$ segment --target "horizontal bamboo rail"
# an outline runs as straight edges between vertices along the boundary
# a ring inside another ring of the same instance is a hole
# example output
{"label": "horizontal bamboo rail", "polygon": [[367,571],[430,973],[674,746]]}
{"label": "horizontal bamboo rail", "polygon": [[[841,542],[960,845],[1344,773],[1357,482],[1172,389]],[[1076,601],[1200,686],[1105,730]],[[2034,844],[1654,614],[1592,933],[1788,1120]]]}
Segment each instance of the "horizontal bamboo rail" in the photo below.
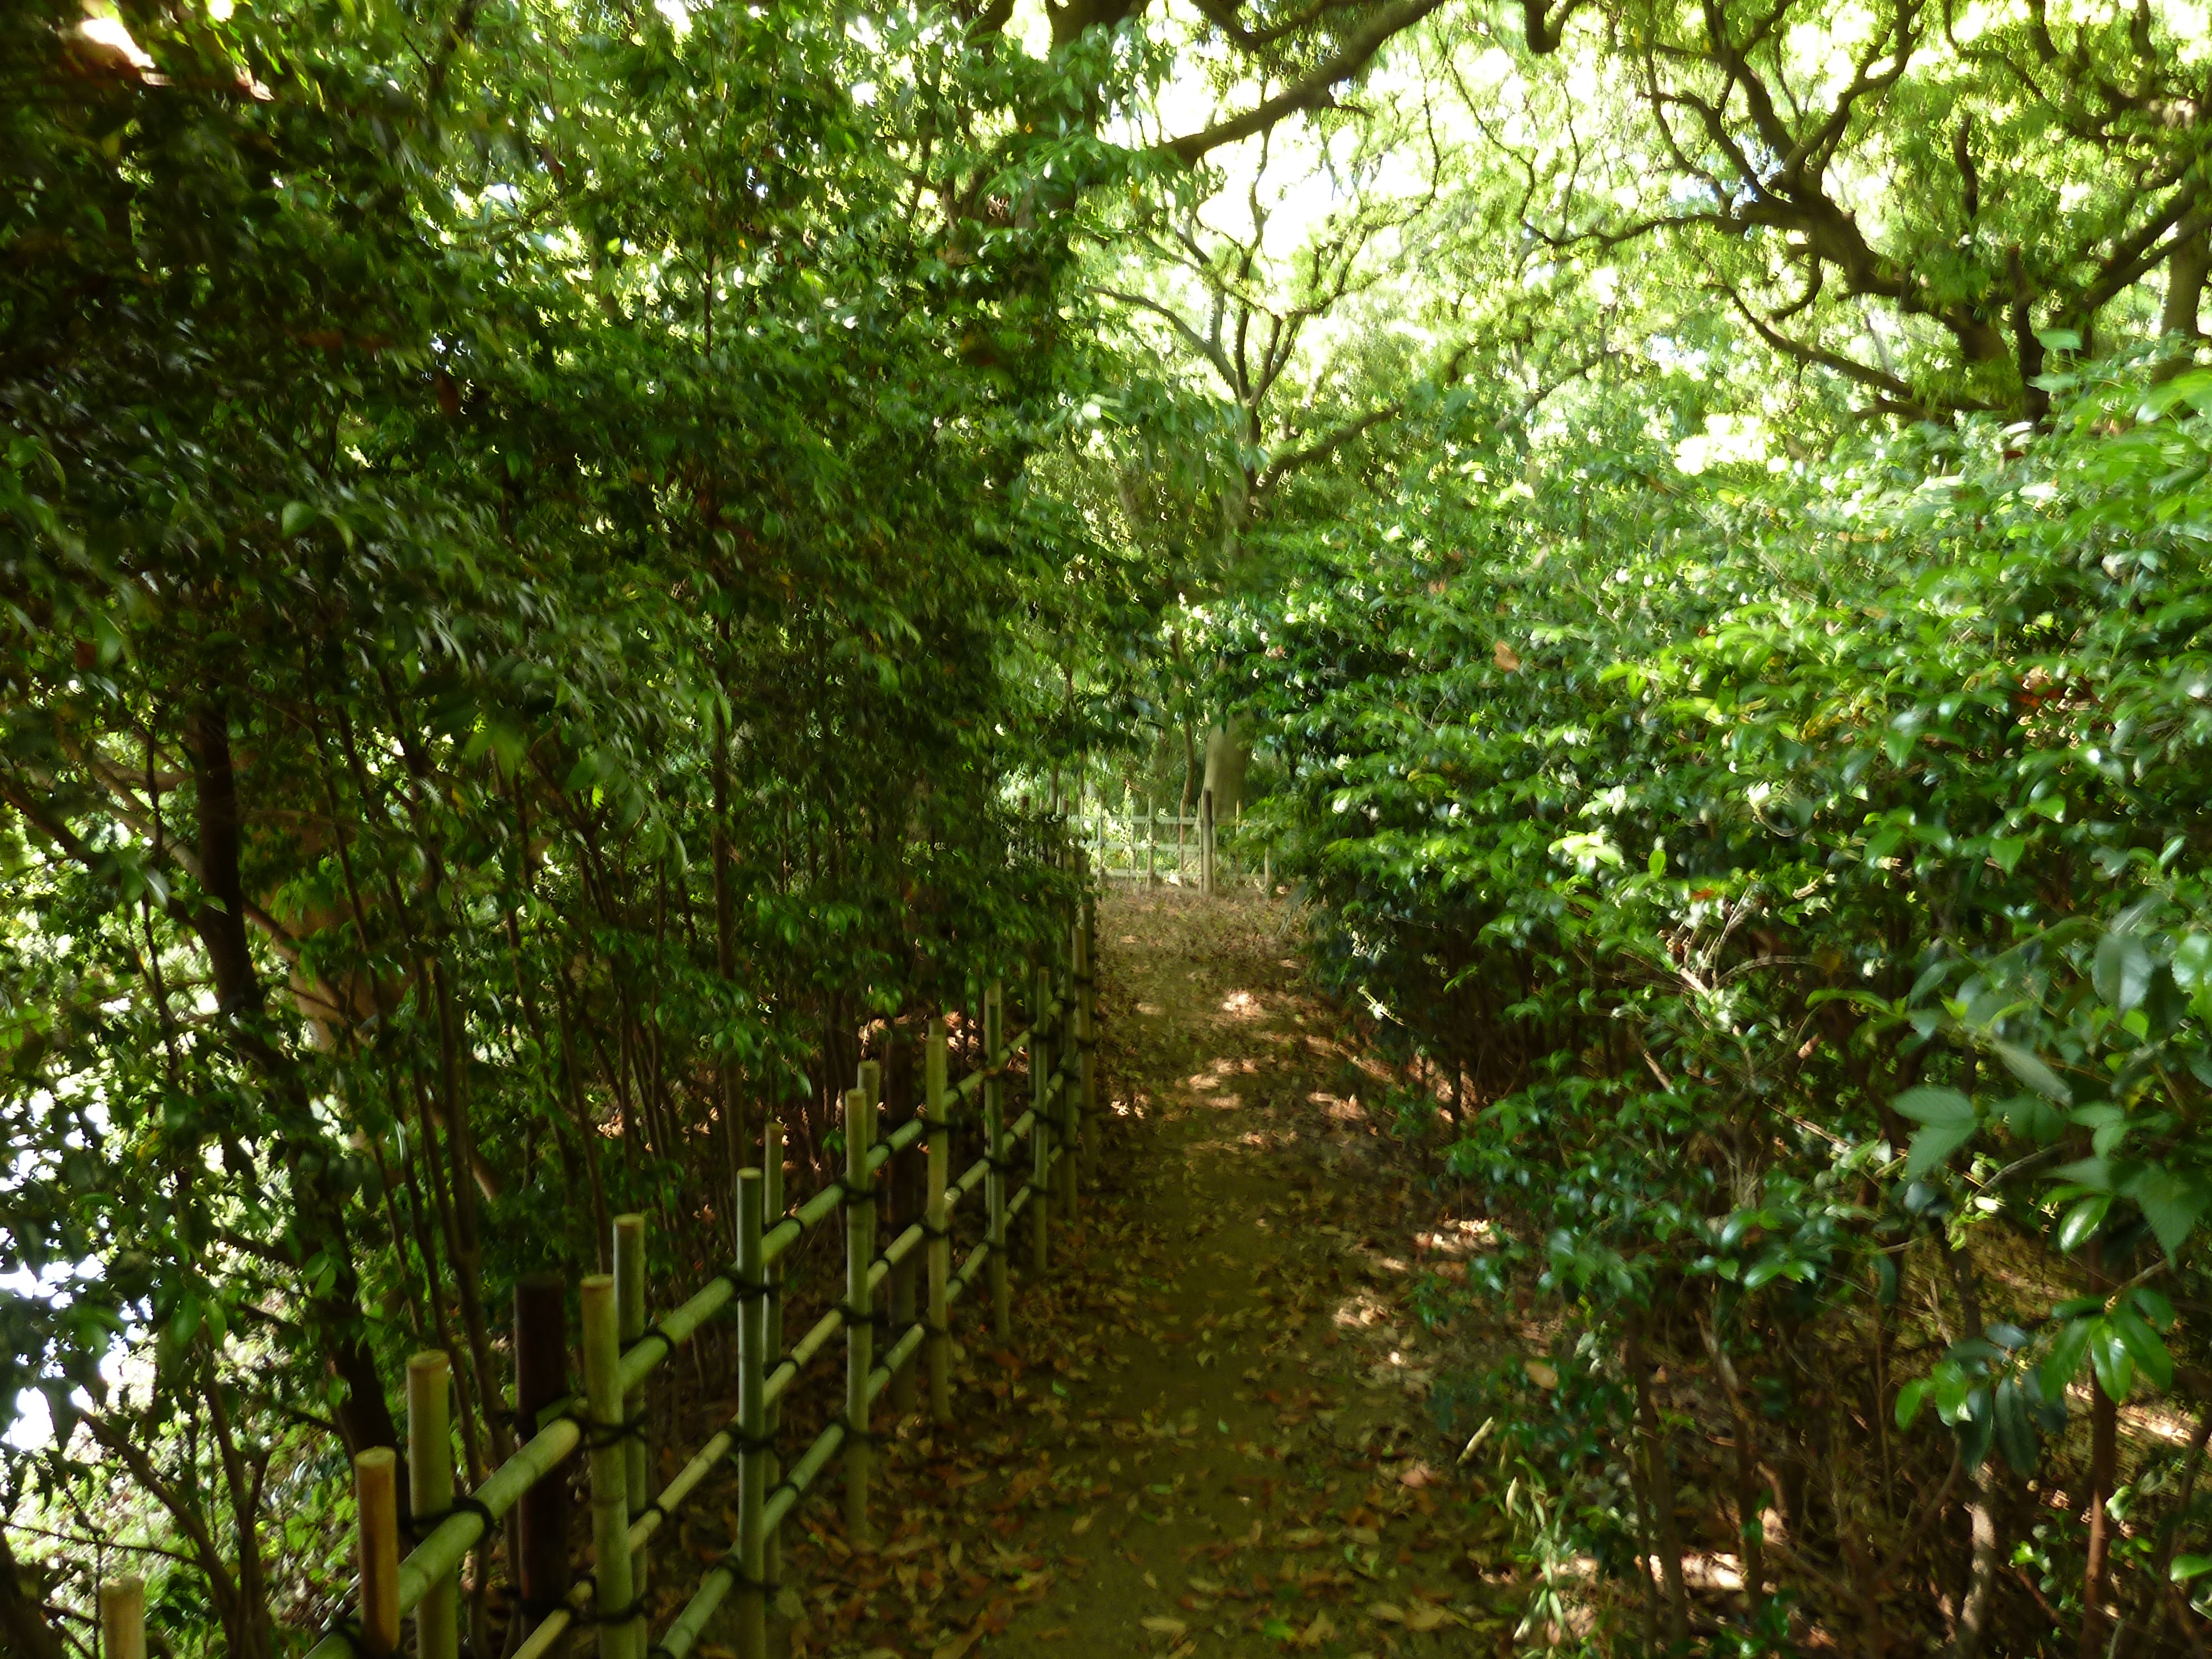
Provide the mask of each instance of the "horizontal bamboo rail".
{"label": "horizontal bamboo rail", "polygon": [[[764,1227],[764,1194],[780,1192],[781,1125],[768,1124],[763,1150],[777,1176],[748,1169],[738,1177],[738,1260],[656,1321],[643,1308],[641,1218],[617,1218],[614,1275],[585,1279],[584,1365],[589,1386],[537,1412],[534,1434],[465,1498],[449,1501],[451,1468],[433,1444],[447,1431],[444,1356],[422,1355],[410,1366],[417,1415],[410,1460],[424,1534],[398,1559],[390,1454],[367,1459],[359,1548],[365,1571],[359,1621],[334,1627],[309,1650],[307,1659],[352,1659],[364,1644],[396,1651],[398,1620],[414,1615],[422,1655],[454,1652],[459,1568],[489,1530],[580,1449],[591,1452],[596,1563],[512,1651],[511,1659],[540,1659],[575,1627],[595,1621],[602,1655],[684,1659],[732,1591],[740,1589],[739,1659],[759,1659],[777,1530],[841,1451],[847,1453],[848,1526],[866,1528],[867,1411],[927,1349],[932,1351],[931,1410],[945,1418],[945,1311],[981,1277],[1000,1291],[1010,1218],[1034,1205],[1039,1261],[1056,1188],[1060,1222],[1072,1221],[1080,1127],[1092,1121],[1091,1049],[1095,1021],[1091,908],[1076,908],[1065,966],[1039,969],[1036,1012],[1028,1028],[1000,1042],[997,986],[986,994],[984,1065],[956,1082],[947,1080],[944,1022],[930,1025],[924,1101],[914,1117],[871,1145],[878,1087],[872,1061],[848,1099],[847,1174]],[[656,1369],[734,1302],[738,1304],[739,1408],[648,1502],[642,1400]],[[710,1474],[733,1455],[739,1461],[740,1534],[659,1638],[651,1639],[643,1587],[649,1544]],[[782,1351],[781,1295],[772,1270],[807,1234],[842,1212],[848,1219],[847,1296]],[[852,1362],[846,1406],[769,1489],[778,1409],[813,1361],[842,1334]],[[880,1249],[872,1242],[875,1180],[890,1163],[929,1139],[927,1208]],[[878,1357],[872,1342],[893,1272],[923,1251],[932,1255],[928,1304]],[[949,1256],[952,1213],[980,1188],[994,1200],[983,1237],[955,1267]],[[955,1176],[943,1149],[980,1094],[985,1152]],[[1000,1081],[1025,1051],[1035,1056],[1026,1109],[1010,1126],[1000,1124]],[[1029,1176],[1009,1196],[1000,1177],[1025,1142],[1031,1152]]]}

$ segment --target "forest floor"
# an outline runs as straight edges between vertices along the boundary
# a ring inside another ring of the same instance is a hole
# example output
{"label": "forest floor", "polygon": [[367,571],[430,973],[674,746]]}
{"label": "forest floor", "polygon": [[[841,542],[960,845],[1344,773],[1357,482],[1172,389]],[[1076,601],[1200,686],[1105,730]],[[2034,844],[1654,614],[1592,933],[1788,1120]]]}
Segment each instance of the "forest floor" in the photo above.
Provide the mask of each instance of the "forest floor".
{"label": "forest floor", "polygon": [[787,1539],[775,1647],[792,1655],[957,1659],[1000,1653],[1103,1659],[1109,1656],[1472,1654],[1507,1650],[1521,1593],[1487,1559],[1485,1520],[1455,1462],[1469,1431],[1431,1407],[1440,1334],[1419,1316],[1443,1309],[1482,1224],[1440,1217],[1401,1150],[1361,1102],[1380,1088],[1338,1039],[1339,1017],[1303,985],[1285,908],[1255,896],[1204,900],[1173,889],[1110,896],[1099,908],[1101,1102],[1111,1103],[1077,1237],[1054,1224],[1053,1268],[1041,1285],[1017,1274],[1012,1347],[990,1340],[986,1297],[955,1308],[958,1427],[939,1431],[915,1414],[882,1449],[877,1537],[858,1550],[842,1534],[834,1491],[806,1504]]}

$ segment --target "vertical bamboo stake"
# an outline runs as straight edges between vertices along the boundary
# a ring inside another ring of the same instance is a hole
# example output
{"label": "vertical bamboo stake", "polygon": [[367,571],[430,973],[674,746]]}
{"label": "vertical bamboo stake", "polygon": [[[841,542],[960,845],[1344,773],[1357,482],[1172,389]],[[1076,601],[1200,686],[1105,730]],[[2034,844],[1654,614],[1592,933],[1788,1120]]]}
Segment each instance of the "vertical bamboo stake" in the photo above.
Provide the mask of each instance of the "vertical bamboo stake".
{"label": "vertical bamboo stake", "polygon": [[765,1547],[761,1522],[766,1486],[766,1413],[763,1394],[767,1368],[765,1285],[762,1252],[763,1184],[762,1170],[744,1168],[736,1176],[738,1248],[738,1274],[741,1300],[738,1313],[739,1463],[738,1533],[740,1579],[735,1643],[739,1659],[766,1659]]}
{"label": "vertical bamboo stake", "polygon": [[951,1140],[951,1101],[947,1090],[948,1066],[946,1023],[941,1017],[928,1023],[924,1072],[924,1113],[928,1125],[926,1224],[931,1231],[927,1244],[929,1391],[932,1418],[939,1425],[951,1425],[949,1304],[948,1294],[951,1266],[950,1212],[946,1196]]}
{"label": "vertical bamboo stake", "polygon": [[379,1659],[398,1653],[400,1643],[397,1514],[397,1454],[389,1446],[368,1448],[356,1454],[354,1460],[358,1516],[357,1565],[359,1575],[359,1613],[362,1647]]}
{"label": "vertical bamboo stake", "polygon": [[[423,1520],[441,1515],[451,1508],[453,1493],[450,1419],[451,1372],[447,1354],[434,1350],[412,1355],[407,1366],[409,1491],[410,1510],[419,1526]],[[428,1590],[415,1611],[418,1659],[456,1659],[459,1650],[459,1567]]]}
{"label": "vertical bamboo stake", "polygon": [[[642,1336],[646,1323],[645,1293],[645,1217],[639,1212],[614,1217],[612,1262],[616,1284],[618,1337],[624,1351]],[[643,1382],[625,1395],[623,1404],[623,1420],[635,1425],[624,1442],[629,1512],[633,1516],[641,1513],[652,1497],[648,1486],[650,1469],[643,1425],[645,1410]],[[634,1553],[632,1567],[633,1594],[641,1595],[647,1587],[649,1561],[647,1548],[641,1545]]]}
{"label": "vertical bamboo stake", "polygon": [[[568,1465],[564,1462],[522,1495],[513,1513],[520,1608],[525,1634],[564,1602],[569,1589],[568,1534]],[[526,1437],[534,1432],[539,1412],[568,1395],[564,1282],[556,1274],[536,1274],[518,1281],[515,1292],[514,1343],[517,1413]],[[547,1651],[547,1659],[566,1659],[569,1638],[564,1632]]]}
{"label": "vertical bamboo stake", "polygon": [[1051,1184],[1054,1180],[1052,1109],[1049,1095],[1054,1045],[1048,1030],[1048,1011],[1051,1002],[1052,975],[1049,967],[1039,966],[1034,981],[1030,1062],[1033,1155],[1030,1208],[1031,1218],[1031,1268],[1040,1277],[1047,1271],[1048,1261],[1048,1227]]}
{"label": "vertical bamboo stake", "polygon": [[621,1352],[615,1278],[605,1273],[584,1277],[580,1285],[582,1348],[586,1384],[597,1610],[601,1620],[598,1649],[604,1659],[641,1659],[643,1644],[633,1588],[632,1554],[629,1546],[629,1479],[623,1400],[620,1380]]}
{"label": "vertical bamboo stake", "polygon": [[[927,1100],[916,1101],[913,1043],[893,1027],[887,1035],[884,1129],[893,1132],[917,1115],[926,1119],[930,1115]],[[925,1217],[925,1186],[922,1153],[910,1146],[890,1160],[884,1171],[890,1238]],[[884,1286],[890,1320],[885,1343],[896,1342],[917,1319],[917,1283],[926,1261],[911,1255],[891,1269]],[[888,1388],[893,1419],[904,1420],[915,1412],[921,1365],[911,1358],[893,1376]]]}
{"label": "vertical bamboo stake", "polygon": [[103,1659],[146,1659],[143,1578],[125,1577],[106,1582],[100,1588],[98,1598]]}
{"label": "vertical bamboo stake", "polygon": [[[769,1116],[764,1126],[763,1205],[764,1217],[781,1222],[786,1207],[784,1181],[784,1130],[780,1120]],[[782,1269],[780,1264],[766,1273],[767,1293],[763,1299],[763,1364],[772,1369],[782,1353]],[[765,1412],[763,1434],[769,1443],[763,1460],[763,1481],[771,1484],[781,1478],[781,1465],[772,1444],[780,1428],[781,1406]],[[774,1587],[781,1582],[780,1530],[770,1531],[763,1540],[762,1577],[765,1586]]]}
{"label": "vertical bamboo stake", "polygon": [[1003,1166],[1010,1150],[1004,1138],[1002,1079],[997,1074],[1003,1060],[1003,987],[995,981],[986,992],[984,1000],[985,1056],[987,1073],[983,1091],[984,1135],[989,1160],[985,1182],[989,1250],[988,1270],[994,1310],[994,1329],[997,1340],[1011,1340],[1011,1300],[1007,1254],[1007,1198]]}
{"label": "vertical bamboo stake", "polygon": [[875,1110],[872,1092],[865,1083],[845,1096],[848,1277],[846,1307],[848,1359],[846,1424],[846,1517],[848,1542],[858,1548],[866,1538],[868,1486],[871,1467],[867,1379],[872,1363],[872,1330],[868,1277],[873,1254],[874,1204],[867,1185],[867,1158],[872,1135]]}

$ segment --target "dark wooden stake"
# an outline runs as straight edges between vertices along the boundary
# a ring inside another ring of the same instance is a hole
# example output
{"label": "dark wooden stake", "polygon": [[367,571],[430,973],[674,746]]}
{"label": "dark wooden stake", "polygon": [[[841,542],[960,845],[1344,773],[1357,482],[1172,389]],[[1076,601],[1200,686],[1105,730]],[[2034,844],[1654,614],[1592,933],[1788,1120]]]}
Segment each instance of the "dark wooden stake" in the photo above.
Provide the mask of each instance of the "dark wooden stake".
{"label": "dark wooden stake", "polygon": [[[520,1603],[526,1631],[564,1603],[571,1585],[568,1546],[570,1504],[568,1466],[565,1462],[530,1489],[516,1504],[516,1553]],[[534,1435],[538,1412],[565,1397],[569,1391],[565,1317],[565,1285],[556,1274],[525,1277],[516,1286],[514,1316],[518,1415],[522,1439]],[[565,1659],[568,1639],[564,1633],[548,1651],[550,1659]]]}

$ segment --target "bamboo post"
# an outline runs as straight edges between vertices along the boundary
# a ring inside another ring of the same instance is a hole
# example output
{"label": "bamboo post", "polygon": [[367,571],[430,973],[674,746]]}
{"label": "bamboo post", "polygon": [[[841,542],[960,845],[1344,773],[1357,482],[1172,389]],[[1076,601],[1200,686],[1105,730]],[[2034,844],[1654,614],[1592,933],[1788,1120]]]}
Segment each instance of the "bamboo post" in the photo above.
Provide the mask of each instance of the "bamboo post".
{"label": "bamboo post", "polygon": [[[912,1038],[894,1025],[889,1030],[886,1051],[884,1127],[887,1133],[897,1130],[916,1115],[929,1116],[926,1103],[917,1106]],[[895,1155],[884,1172],[890,1218],[887,1237],[895,1238],[923,1217],[926,1179],[921,1149],[910,1147]],[[917,1318],[917,1282],[925,1263],[912,1253],[891,1269],[885,1287],[889,1319],[887,1343],[896,1341]],[[893,1419],[909,1418],[917,1408],[921,1366],[911,1363],[900,1367],[891,1378],[889,1391]]]}
{"label": "bamboo post", "polygon": [[942,1018],[931,1019],[926,1038],[923,1108],[927,1127],[927,1345],[931,1415],[939,1426],[951,1424],[950,1380],[949,1284],[951,1267],[950,1209],[946,1195],[951,1152],[951,1097],[948,1092],[947,1028]]}
{"label": "bamboo post", "polygon": [[1048,1029],[1048,1012],[1051,1004],[1052,976],[1050,967],[1039,966],[1034,981],[1030,1052],[1033,1126],[1030,1135],[1033,1154],[1030,1201],[1032,1271],[1041,1277],[1048,1269],[1050,1193],[1054,1174],[1052,1161],[1054,1139],[1049,1096],[1054,1044]]}
{"label": "bamboo post", "polygon": [[[614,1217],[613,1264],[617,1297],[618,1336],[624,1351],[643,1336],[646,1325],[645,1288],[645,1217],[640,1212]],[[624,1442],[629,1512],[633,1516],[641,1513],[651,1500],[649,1462],[644,1426],[645,1411],[644,1386],[641,1381],[623,1397],[623,1413],[625,1422],[633,1425]],[[649,1561],[647,1547],[641,1543],[634,1553],[632,1567],[633,1593],[641,1597],[647,1585]]]}
{"label": "bamboo post", "polygon": [[146,1659],[144,1581],[138,1577],[124,1577],[101,1583],[98,1598],[102,1659]]}
{"label": "bamboo post", "polygon": [[738,1243],[738,1430],[739,1433],[738,1563],[740,1572],[735,1646],[740,1659],[767,1659],[765,1548],[762,1514],[766,1487],[767,1424],[763,1389],[768,1364],[764,1272],[763,1258],[763,1182],[761,1170],[744,1169],[736,1176]]}
{"label": "bamboo post", "polygon": [[1002,1079],[998,1072],[1003,1060],[1003,987],[995,981],[984,994],[984,1019],[986,1077],[983,1091],[983,1124],[988,1160],[985,1184],[989,1249],[988,1273],[993,1304],[994,1336],[1000,1342],[1011,1340],[1011,1298],[1007,1254],[1007,1200],[1004,1167],[1010,1150],[1004,1139]]}
{"label": "bamboo post", "polygon": [[[407,1364],[409,1497],[410,1512],[417,1526],[449,1510],[453,1498],[450,1414],[451,1370],[447,1354],[434,1350],[412,1355]],[[456,1659],[459,1652],[459,1568],[428,1589],[415,1611],[418,1659]]]}
{"label": "bamboo post", "polygon": [[866,1537],[868,1485],[871,1468],[867,1380],[872,1364],[872,1312],[867,1279],[872,1258],[875,1214],[867,1164],[876,1111],[865,1067],[863,1085],[847,1091],[845,1103],[848,1279],[845,1312],[848,1358],[846,1422],[846,1518],[848,1543],[858,1548]]}
{"label": "bamboo post", "polygon": [[[537,1274],[520,1279],[515,1289],[514,1334],[517,1414],[524,1439],[534,1433],[538,1413],[568,1394],[564,1283],[556,1274]],[[514,1509],[517,1589],[525,1634],[565,1603],[569,1589],[568,1480],[564,1465],[529,1488]],[[547,1650],[547,1659],[565,1659],[569,1640],[564,1632]]]}
{"label": "bamboo post", "polygon": [[1157,885],[1158,815],[1157,803],[1148,805],[1146,839],[1146,884],[1148,888]]}
{"label": "bamboo post", "polygon": [[359,1576],[358,1606],[362,1648],[377,1659],[398,1654],[401,1641],[397,1514],[397,1454],[392,1447],[381,1446],[362,1449],[354,1459],[358,1518],[357,1564]]}
{"label": "bamboo post", "polygon": [[621,1350],[615,1276],[593,1273],[580,1283],[581,1333],[588,1419],[586,1443],[590,1449],[591,1500],[594,1547],[596,1607],[599,1619],[599,1651],[603,1659],[641,1659],[643,1644],[629,1543],[629,1469],[626,1446],[629,1437],[621,1381]]}
{"label": "bamboo post", "polygon": [[[769,1117],[763,1129],[763,1215],[781,1221],[786,1206],[784,1176],[784,1129],[779,1119]],[[763,1300],[763,1361],[772,1364],[783,1348],[783,1269],[780,1264],[768,1273]],[[780,1529],[770,1528],[763,1540],[763,1590],[773,1610],[775,1589],[781,1581]],[[763,1460],[763,1483],[773,1483],[781,1477],[781,1466],[774,1444],[781,1423],[781,1405],[774,1405],[765,1410],[763,1436],[768,1443]]]}

